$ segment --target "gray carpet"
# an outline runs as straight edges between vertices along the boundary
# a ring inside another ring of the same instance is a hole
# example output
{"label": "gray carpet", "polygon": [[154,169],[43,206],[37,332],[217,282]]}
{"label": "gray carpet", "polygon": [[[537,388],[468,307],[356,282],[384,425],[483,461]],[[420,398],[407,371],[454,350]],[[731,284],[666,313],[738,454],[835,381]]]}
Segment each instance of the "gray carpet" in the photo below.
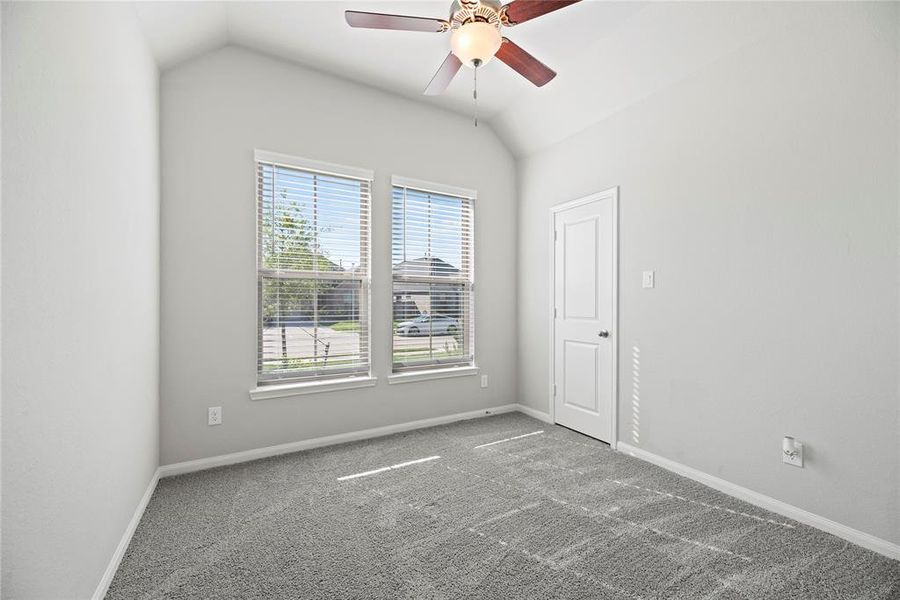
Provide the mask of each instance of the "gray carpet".
{"label": "gray carpet", "polygon": [[[875,600],[900,599],[900,563],[740,501],[643,462],[611,451],[607,446],[573,432],[513,413],[237,465],[161,480],[108,592],[107,599],[184,598],[400,599],[404,598],[563,599],[746,599]],[[340,481],[342,477],[432,456],[441,458]],[[475,447],[539,430],[545,432],[479,448]]]}

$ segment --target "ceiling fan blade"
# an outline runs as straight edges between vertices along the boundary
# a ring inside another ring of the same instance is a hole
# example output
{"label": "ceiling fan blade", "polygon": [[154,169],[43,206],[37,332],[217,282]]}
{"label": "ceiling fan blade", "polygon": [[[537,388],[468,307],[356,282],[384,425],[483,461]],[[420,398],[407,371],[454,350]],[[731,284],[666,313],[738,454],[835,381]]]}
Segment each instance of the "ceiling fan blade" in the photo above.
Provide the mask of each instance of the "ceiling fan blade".
{"label": "ceiling fan blade", "polygon": [[501,45],[495,56],[534,84],[540,87],[551,81],[557,73],[539,61],[523,49],[504,37]]}
{"label": "ceiling fan blade", "polygon": [[424,91],[424,95],[439,95],[444,92],[456,74],[462,66],[462,62],[451,52],[447,56],[438,70]]}
{"label": "ceiling fan blade", "polygon": [[510,26],[519,24],[578,2],[580,0],[515,0],[501,8],[507,19]]}
{"label": "ceiling fan blade", "polygon": [[432,18],[364,12],[347,10],[345,14],[345,18],[350,27],[395,30],[433,32],[443,32],[449,28],[449,24],[446,20]]}

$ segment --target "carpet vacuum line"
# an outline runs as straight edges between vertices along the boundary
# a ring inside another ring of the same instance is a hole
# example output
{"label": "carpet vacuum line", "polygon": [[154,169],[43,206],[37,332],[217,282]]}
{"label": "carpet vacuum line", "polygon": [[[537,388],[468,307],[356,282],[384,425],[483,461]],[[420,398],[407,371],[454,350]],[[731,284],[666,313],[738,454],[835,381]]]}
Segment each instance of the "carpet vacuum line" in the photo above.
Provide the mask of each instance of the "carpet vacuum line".
{"label": "carpet vacuum line", "polygon": [[432,456],[430,457],[422,458],[372,470],[360,473],[345,476],[336,478],[339,481],[343,481],[355,479],[405,467],[435,460],[440,459],[440,456]]}
{"label": "carpet vacuum line", "polygon": [[[510,551],[518,553],[552,570],[562,570],[570,573],[580,579],[586,579],[614,593],[626,596],[634,600],[646,600],[643,596],[632,593],[581,571],[569,567],[535,552],[530,551],[525,547],[482,532],[468,526],[460,525],[449,517],[426,506],[418,506],[393,495],[368,486],[355,480],[354,484],[381,498],[395,501],[417,512],[421,512],[439,520],[453,522],[456,530],[473,534],[486,541],[496,543]],[[523,507],[513,512],[520,512],[528,507]]]}
{"label": "carpet vacuum line", "polygon": [[[792,524],[750,514],[742,511],[738,511],[717,505],[710,504],[668,492],[636,485],[612,478],[603,476],[603,480],[617,485],[649,492],[664,497],[698,505],[711,509],[754,520],[794,530],[796,527]],[[582,475],[589,475],[583,471],[543,461],[535,460],[528,457],[492,448],[489,451],[523,460],[532,464],[541,465]]]}

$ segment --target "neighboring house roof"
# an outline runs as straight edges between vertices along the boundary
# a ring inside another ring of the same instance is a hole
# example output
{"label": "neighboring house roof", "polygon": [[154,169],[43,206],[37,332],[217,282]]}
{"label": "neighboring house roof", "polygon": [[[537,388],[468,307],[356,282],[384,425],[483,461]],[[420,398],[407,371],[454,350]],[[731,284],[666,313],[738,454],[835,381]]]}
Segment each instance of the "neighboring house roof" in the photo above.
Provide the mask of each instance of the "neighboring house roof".
{"label": "neighboring house roof", "polygon": [[434,257],[422,257],[415,259],[401,262],[394,266],[394,273],[399,275],[423,277],[424,276],[441,276],[450,277],[460,274],[459,270],[440,258]]}

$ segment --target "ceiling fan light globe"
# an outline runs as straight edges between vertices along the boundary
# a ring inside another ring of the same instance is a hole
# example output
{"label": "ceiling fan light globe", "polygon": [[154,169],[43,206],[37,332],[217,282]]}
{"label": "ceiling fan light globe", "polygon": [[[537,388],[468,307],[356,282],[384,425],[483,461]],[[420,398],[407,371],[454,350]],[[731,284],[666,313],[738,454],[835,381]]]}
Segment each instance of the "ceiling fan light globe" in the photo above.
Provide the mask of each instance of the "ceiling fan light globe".
{"label": "ceiling fan light globe", "polygon": [[451,37],[451,50],[464,65],[474,67],[474,61],[479,60],[481,66],[490,61],[499,49],[502,43],[502,37],[496,25],[484,22],[472,22],[463,25],[454,31]]}

